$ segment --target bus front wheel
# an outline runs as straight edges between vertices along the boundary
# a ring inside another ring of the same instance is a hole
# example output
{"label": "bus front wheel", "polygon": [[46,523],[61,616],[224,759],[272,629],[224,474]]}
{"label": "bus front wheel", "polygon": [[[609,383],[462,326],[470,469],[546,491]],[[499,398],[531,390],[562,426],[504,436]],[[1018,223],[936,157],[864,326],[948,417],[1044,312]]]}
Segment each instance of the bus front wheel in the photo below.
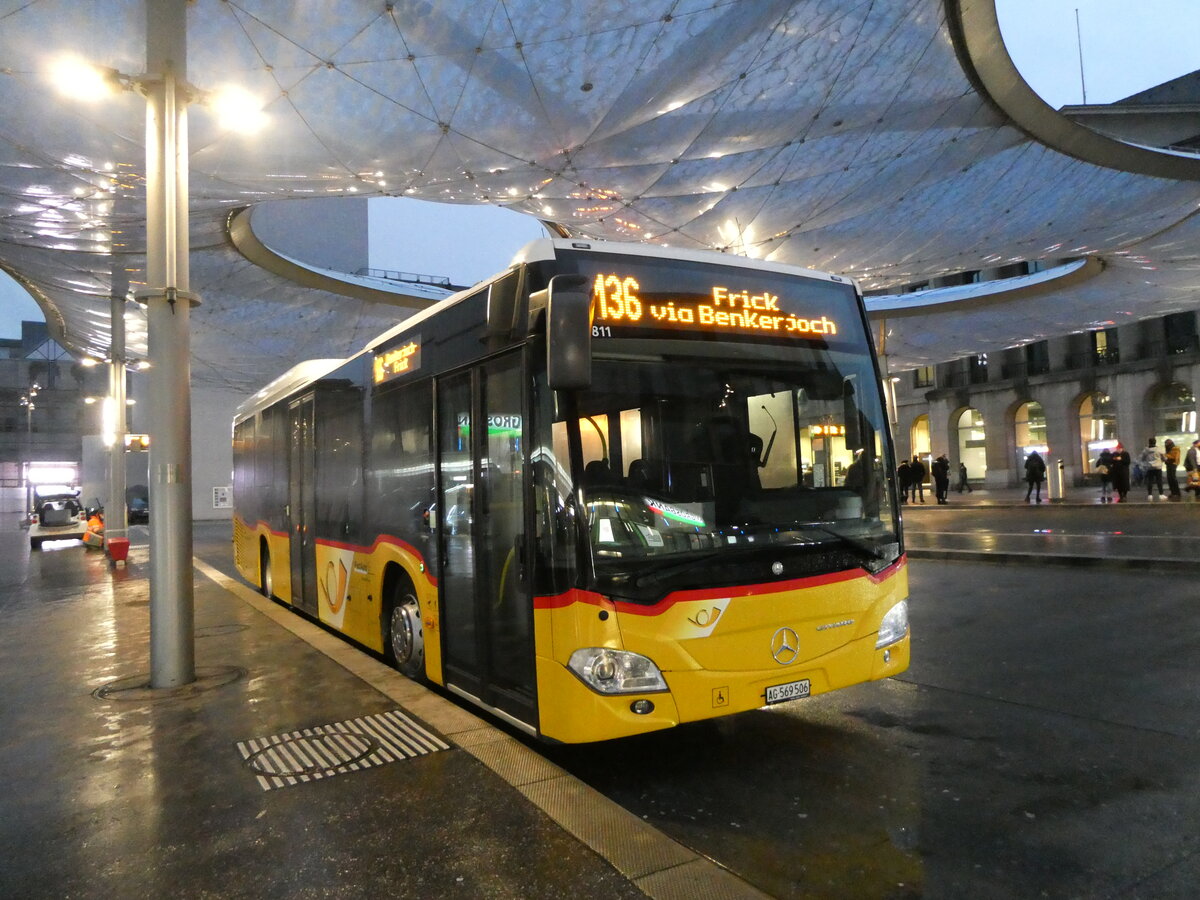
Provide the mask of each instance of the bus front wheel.
{"label": "bus front wheel", "polygon": [[424,675],[424,655],[423,632],[419,602],[412,591],[399,586],[394,593],[388,617],[388,632],[384,650],[389,661],[404,674],[412,678],[418,678]]}

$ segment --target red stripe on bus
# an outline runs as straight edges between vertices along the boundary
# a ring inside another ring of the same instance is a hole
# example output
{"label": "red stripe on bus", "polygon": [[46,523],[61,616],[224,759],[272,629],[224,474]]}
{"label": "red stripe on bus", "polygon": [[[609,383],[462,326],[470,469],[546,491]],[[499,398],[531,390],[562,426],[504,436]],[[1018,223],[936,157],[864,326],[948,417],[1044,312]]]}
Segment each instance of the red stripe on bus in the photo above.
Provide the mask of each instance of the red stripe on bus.
{"label": "red stripe on bus", "polygon": [[734,588],[709,588],[672,592],[657,603],[650,606],[623,601],[609,601],[596,592],[573,589],[559,595],[534,597],[535,609],[561,609],[576,603],[584,603],[630,614],[650,616],[660,615],[676,603],[703,601],[733,597],[744,597],[814,588],[820,586],[866,578],[874,584],[879,584],[893,577],[908,562],[905,554],[878,574],[868,573],[860,569],[824,574],[786,581],[739,586]]}

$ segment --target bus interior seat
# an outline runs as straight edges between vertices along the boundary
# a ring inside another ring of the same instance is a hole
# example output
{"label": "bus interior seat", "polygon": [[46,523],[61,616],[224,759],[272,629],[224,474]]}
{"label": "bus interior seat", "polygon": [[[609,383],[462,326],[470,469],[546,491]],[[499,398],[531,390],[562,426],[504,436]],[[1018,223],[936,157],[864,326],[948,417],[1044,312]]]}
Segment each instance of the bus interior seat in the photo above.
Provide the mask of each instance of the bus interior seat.
{"label": "bus interior seat", "polygon": [[639,458],[634,460],[630,463],[627,478],[631,486],[638,487],[648,487],[649,474],[644,460]]}
{"label": "bus interior seat", "polygon": [[598,459],[588,462],[585,466],[583,476],[583,482],[585,486],[597,486],[611,483],[612,480],[611,473],[607,459]]}

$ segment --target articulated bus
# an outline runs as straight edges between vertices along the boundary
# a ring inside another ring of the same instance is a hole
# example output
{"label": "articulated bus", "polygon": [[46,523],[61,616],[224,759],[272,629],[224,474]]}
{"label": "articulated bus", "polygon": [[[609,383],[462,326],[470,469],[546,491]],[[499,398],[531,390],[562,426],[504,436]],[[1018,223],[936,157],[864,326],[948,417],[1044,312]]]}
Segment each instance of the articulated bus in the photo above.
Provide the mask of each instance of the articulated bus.
{"label": "articulated bus", "polygon": [[310,361],[297,366],[240,407],[234,420],[234,552],[239,573],[262,591],[385,657],[405,674],[442,686],[535,737],[558,742],[585,742],[627,736],[781,703],[900,673],[909,663],[907,573],[883,392],[861,296],[850,281],[800,268],[714,253],[546,238],[526,246],[507,270],[400,323],[349,359]]}

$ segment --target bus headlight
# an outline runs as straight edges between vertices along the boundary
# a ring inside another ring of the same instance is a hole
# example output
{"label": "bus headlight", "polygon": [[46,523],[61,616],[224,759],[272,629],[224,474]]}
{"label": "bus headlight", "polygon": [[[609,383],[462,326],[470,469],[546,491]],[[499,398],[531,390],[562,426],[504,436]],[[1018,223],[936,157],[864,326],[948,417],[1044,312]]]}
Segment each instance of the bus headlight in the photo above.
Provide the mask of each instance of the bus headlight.
{"label": "bus headlight", "polygon": [[582,681],[594,690],[603,694],[641,693],[667,690],[667,686],[660,671],[653,661],[646,657],[632,652],[605,648],[581,648],[571,655],[568,666]]}
{"label": "bus headlight", "polygon": [[908,634],[908,608],[906,600],[896,604],[883,616],[878,633],[876,644],[876,648],[881,648],[903,639]]}

